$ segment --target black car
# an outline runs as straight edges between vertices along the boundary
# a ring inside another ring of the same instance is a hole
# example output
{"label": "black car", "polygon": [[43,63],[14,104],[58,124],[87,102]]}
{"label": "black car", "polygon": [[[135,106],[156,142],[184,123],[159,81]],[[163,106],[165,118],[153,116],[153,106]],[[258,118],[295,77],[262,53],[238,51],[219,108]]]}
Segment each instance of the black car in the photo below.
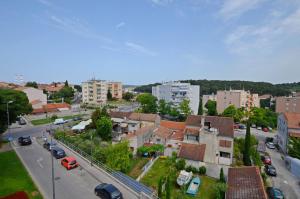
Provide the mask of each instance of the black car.
{"label": "black car", "polygon": [[277,176],[276,168],[274,166],[270,165],[265,165],[265,173],[266,171],[267,175],[272,176]]}
{"label": "black car", "polygon": [[21,117],[18,121],[19,125],[26,125],[26,121],[22,118]]}
{"label": "black car", "polygon": [[28,145],[32,144],[32,142],[30,136],[21,136],[23,137],[19,137],[18,140],[19,144],[23,146],[24,145]]}
{"label": "black car", "polygon": [[79,121],[83,119],[80,117],[75,117],[74,116],[73,121]]}
{"label": "black car", "polygon": [[269,199],[284,199],[284,195],[282,191],[280,189],[272,187],[268,187],[267,189],[267,193],[269,197]]}
{"label": "black car", "polygon": [[66,154],[64,150],[58,147],[52,147],[52,151],[51,151],[53,156],[57,159],[58,159],[62,158],[66,156]]}
{"label": "black car", "polygon": [[266,137],[265,140],[265,144],[269,142],[272,142],[273,144],[274,138],[270,137]]}
{"label": "black car", "polygon": [[56,146],[57,143],[53,142],[48,142],[48,141],[44,143],[43,146],[43,147],[49,151],[51,151],[52,148]]}
{"label": "black car", "polygon": [[102,183],[95,187],[95,193],[98,197],[99,196],[104,199],[123,199],[121,192],[113,185],[111,184]]}

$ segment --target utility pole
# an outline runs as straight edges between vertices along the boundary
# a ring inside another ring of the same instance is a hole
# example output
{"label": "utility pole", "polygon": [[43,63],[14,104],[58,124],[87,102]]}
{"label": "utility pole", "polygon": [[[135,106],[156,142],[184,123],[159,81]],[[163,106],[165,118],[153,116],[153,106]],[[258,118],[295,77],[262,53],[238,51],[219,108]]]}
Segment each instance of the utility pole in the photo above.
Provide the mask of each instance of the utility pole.
{"label": "utility pole", "polygon": [[92,151],[92,144],[93,146],[92,140],[93,136],[93,132],[91,130],[91,137],[90,135],[91,141],[91,146],[90,150],[91,156],[91,166],[93,166],[93,162]]}
{"label": "utility pole", "polygon": [[[52,198],[55,199],[55,182],[54,175],[55,177],[54,172],[54,162],[53,158],[52,149],[51,150],[51,154],[50,152],[51,157],[51,161],[52,173],[52,182],[53,196]],[[50,129],[51,143],[49,144],[52,144],[52,135],[53,137],[52,132],[52,124],[50,124]]]}
{"label": "utility pole", "polygon": [[10,130],[9,125],[10,125],[9,114],[9,104],[13,103],[13,101],[8,101],[6,104],[7,108],[6,106],[7,110],[7,129],[8,127],[7,132],[9,137],[10,136],[9,133],[10,133],[9,128]]}

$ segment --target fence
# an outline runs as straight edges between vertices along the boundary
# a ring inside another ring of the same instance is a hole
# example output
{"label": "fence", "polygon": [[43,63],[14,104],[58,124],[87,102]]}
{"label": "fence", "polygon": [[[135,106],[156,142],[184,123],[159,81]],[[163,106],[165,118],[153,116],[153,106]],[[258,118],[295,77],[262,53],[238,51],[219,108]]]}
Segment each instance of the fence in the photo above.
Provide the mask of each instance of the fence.
{"label": "fence", "polygon": [[155,162],[159,157],[158,155],[155,159],[152,158],[142,169],[143,171],[137,179],[137,181],[141,181],[140,180],[149,170]]}
{"label": "fence", "polygon": [[159,199],[156,194],[156,192],[152,189],[148,187],[143,184],[138,182],[134,179],[118,171],[116,171],[108,167],[104,164],[82,150],[77,147],[71,143],[63,139],[59,139],[60,142],[79,154],[87,160],[92,162],[91,163],[95,165],[101,170],[102,170],[112,178],[124,187],[130,191],[135,193],[136,194],[138,198],[153,199]]}

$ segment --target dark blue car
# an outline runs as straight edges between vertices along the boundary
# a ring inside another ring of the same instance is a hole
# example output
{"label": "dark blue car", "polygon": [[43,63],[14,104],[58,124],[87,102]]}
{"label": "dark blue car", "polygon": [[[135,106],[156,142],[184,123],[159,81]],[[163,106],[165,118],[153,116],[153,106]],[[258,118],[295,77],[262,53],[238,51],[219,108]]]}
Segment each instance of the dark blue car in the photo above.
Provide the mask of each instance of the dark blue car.
{"label": "dark blue car", "polygon": [[121,192],[113,185],[111,184],[102,183],[95,187],[95,195],[98,196],[99,196],[104,199],[123,199]]}

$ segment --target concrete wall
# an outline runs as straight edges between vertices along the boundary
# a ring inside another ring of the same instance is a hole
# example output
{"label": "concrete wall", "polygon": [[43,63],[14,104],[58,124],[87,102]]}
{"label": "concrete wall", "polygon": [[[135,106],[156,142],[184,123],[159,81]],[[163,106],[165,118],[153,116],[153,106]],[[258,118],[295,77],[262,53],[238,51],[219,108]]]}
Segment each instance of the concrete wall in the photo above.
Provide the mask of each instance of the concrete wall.
{"label": "concrete wall", "polygon": [[41,101],[42,105],[47,104],[47,95],[43,93],[43,90],[38,89],[30,87],[26,88],[22,91],[26,94],[29,101],[30,102],[37,100]]}
{"label": "concrete wall", "polygon": [[282,151],[285,153],[287,152],[288,133],[288,129],[287,122],[283,114],[280,114],[278,117],[277,125],[278,133],[278,144]]}

